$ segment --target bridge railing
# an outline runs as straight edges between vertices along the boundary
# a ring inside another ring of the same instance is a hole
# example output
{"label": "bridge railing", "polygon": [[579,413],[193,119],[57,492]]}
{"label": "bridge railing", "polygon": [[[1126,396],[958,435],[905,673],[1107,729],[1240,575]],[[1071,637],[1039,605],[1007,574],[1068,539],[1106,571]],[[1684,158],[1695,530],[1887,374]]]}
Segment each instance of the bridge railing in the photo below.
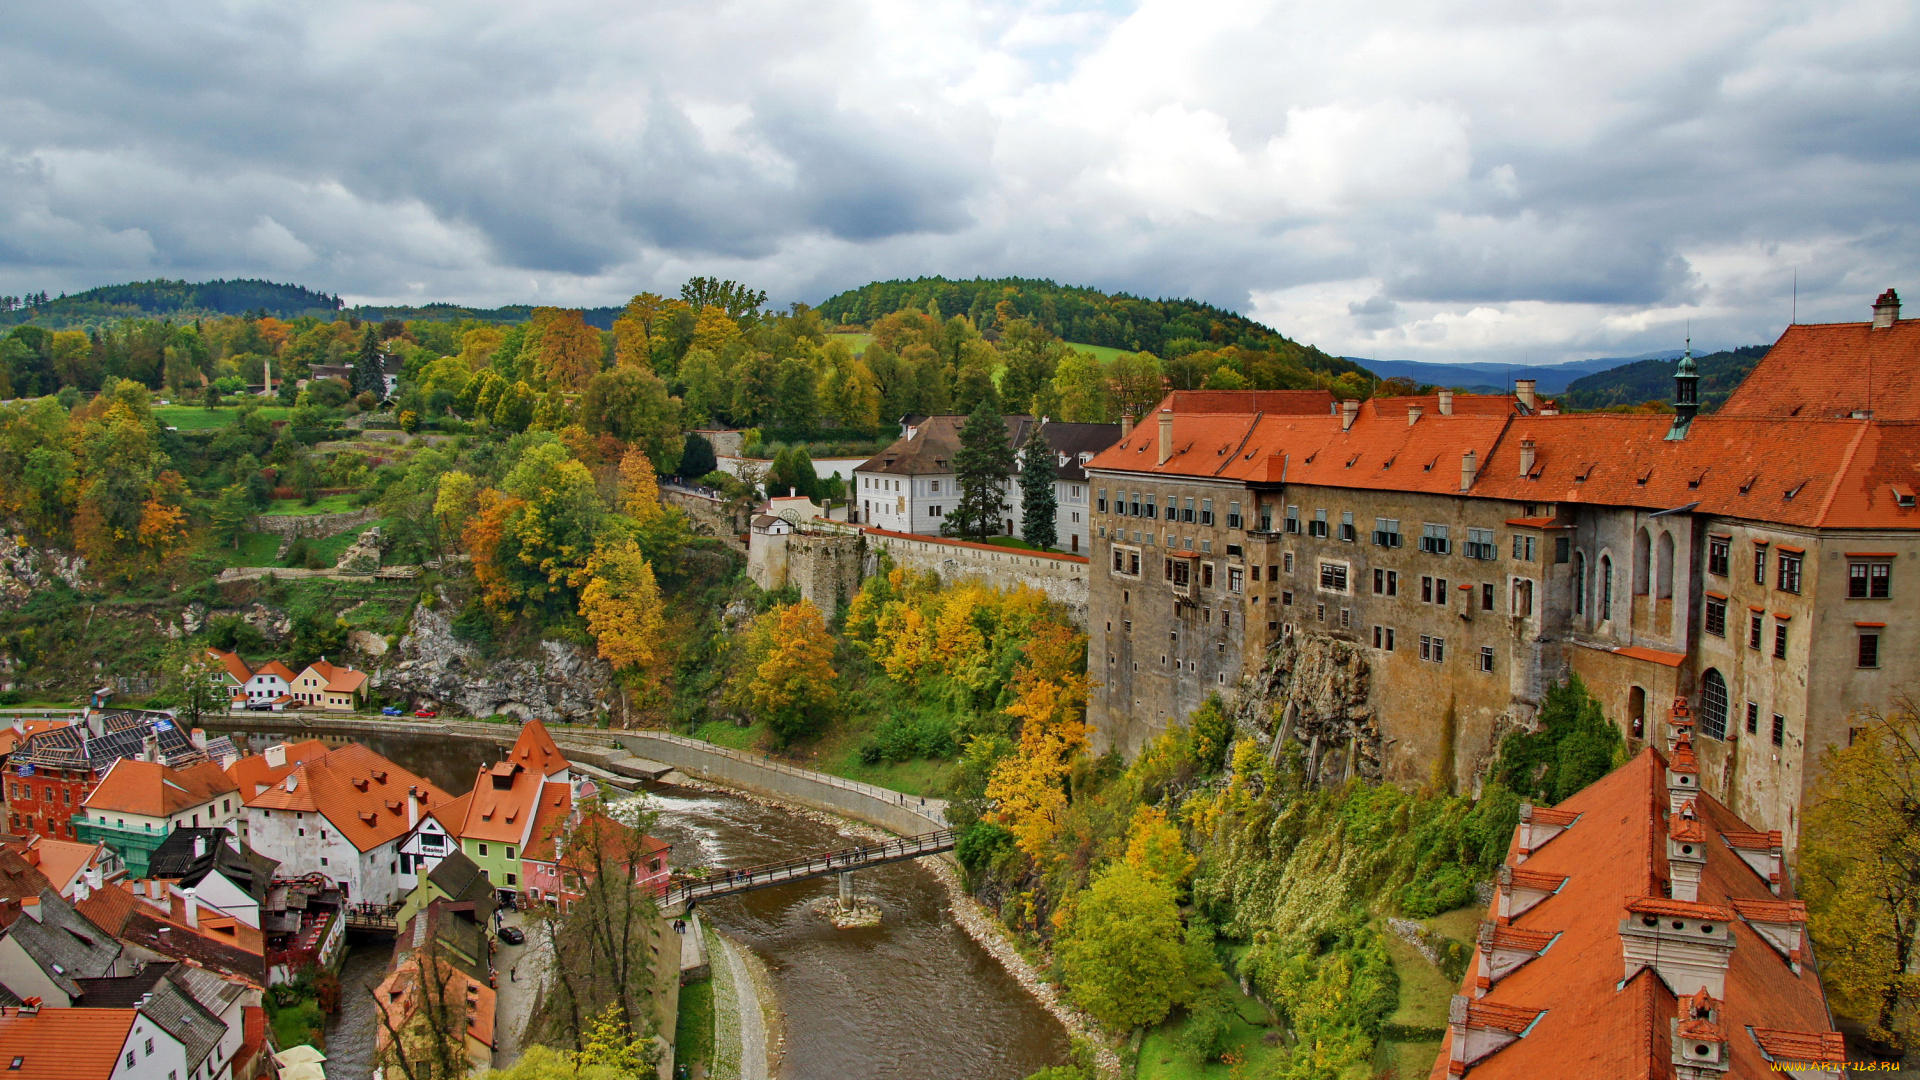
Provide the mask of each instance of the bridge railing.
{"label": "bridge railing", "polygon": [[684,883],[671,889],[670,898],[680,902],[701,899],[828,874],[856,870],[864,867],[952,850],[957,835],[951,828],[938,831],[874,844],[856,846],[799,858],[748,867],[719,869],[702,881]]}
{"label": "bridge railing", "polygon": [[745,752],[676,734],[657,730],[640,730],[611,733],[678,744],[817,783],[861,794],[879,801],[915,810],[936,823],[946,823],[946,800],[911,795],[895,790],[864,783],[785,763],[764,755]]}

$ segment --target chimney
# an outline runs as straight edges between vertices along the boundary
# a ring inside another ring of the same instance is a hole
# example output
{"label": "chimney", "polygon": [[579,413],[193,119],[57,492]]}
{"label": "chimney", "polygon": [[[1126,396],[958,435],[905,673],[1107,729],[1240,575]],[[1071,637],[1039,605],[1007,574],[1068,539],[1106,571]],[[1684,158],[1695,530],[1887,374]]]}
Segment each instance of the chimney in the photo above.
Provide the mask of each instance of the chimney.
{"label": "chimney", "polygon": [[162,898],[162,887],[160,882],[156,879],[149,878],[147,882],[148,890],[148,898],[156,901]]}
{"label": "chimney", "polygon": [[1342,431],[1350,430],[1357,416],[1360,404],[1357,400],[1347,399],[1340,402],[1340,412],[1342,419]]}
{"label": "chimney", "polygon": [[1693,802],[1689,800],[1680,813],[1670,817],[1667,842],[1669,862],[1669,894],[1672,899],[1690,902],[1699,901],[1699,885],[1704,872],[1708,834],[1705,826],[1695,815]]}
{"label": "chimney", "polygon": [[1529,413],[1536,409],[1536,379],[1517,379],[1514,385],[1514,392],[1516,397]]}
{"label": "chimney", "polygon": [[1407,422],[1409,427],[1414,426],[1422,416],[1424,412],[1422,406],[1412,405],[1407,408]]}
{"label": "chimney", "polygon": [[1475,451],[1470,448],[1464,452],[1462,460],[1460,490],[1466,493],[1472,486],[1477,474],[1477,461]]}
{"label": "chimney", "polygon": [[1162,409],[1159,416],[1158,463],[1164,465],[1171,456],[1173,451],[1173,434],[1174,418],[1171,409]]}
{"label": "chimney", "polygon": [[1715,998],[1724,998],[1727,970],[1735,943],[1728,931],[1734,912],[1720,906],[1658,897],[1633,897],[1628,900],[1625,917],[1618,923],[1624,959],[1624,982],[1650,966],[1671,993],[1677,996],[1703,989]]}
{"label": "chimney", "polygon": [[188,926],[195,929],[199,928],[199,915],[195,889],[190,887],[182,891],[185,920]]}
{"label": "chimney", "polygon": [[204,835],[196,835],[193,840],[193,859],[198,860],[205,857],[207,848],[206,839]]}
{"label": "chimney", "polygon": [[408,788],[408,820],[410,829],[418,825],[420,814],[420,792],[418,786]]}
{"label": "chimney", "polygon": [[139,760],[151,763],[157,762],[159,758],[157,735],[149,731],[143,739]]}
{"label": "chimney", "polygon": [[1878,298],[1873,306],[1872,329],[1891,329],[1900,319],[1900,302],[1895,289],[1889,288]]}
{"label": "chimney", "polygon": [[1691,746],[1690,738],[1683,736],[1672,753],[1666,769],[1666,786],[1669,793],[1669,809],[1671,813],[1679,814],[1689,810],[1700,789],[1700,772],[1697,759]]}
{"label": "chimney", "polygon": [[268,766],[272,768],[278,768],[285,765],[287,748],[285,743],[278,743],[267,747],[262,752],[262,756]]}
{"label": "chimney", "polygon": [[207,736],[204,729],[196,727],[190,730],[190,741],[197,748],[204,750],[207,744]]}
{"label": "chimney", "polygon": [[1124,415],[1120,418],[1121,438],[1123,441],[1130,436],[1134,423],[1134,418],[1130,415]]}
{"label": "chimney", "polygon": [[1521,477],[1529,477],[1533,472],[1536,461],[1536,443],[1529,437],[1525,437],[1521,440],[1519,455],[1520,473]]}
{"label": "chimney", "polygon": [[1448,389],[1440,389],[1438,393],[1438,413],[1442,416],[1451,416],[1453,412],[1453,392]]}

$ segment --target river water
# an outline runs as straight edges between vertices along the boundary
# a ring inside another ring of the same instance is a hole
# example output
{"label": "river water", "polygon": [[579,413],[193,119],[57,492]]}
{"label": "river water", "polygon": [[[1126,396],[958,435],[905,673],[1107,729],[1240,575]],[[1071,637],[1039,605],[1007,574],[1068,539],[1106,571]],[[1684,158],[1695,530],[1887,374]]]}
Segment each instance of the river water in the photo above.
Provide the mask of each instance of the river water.
{"label": "river water", "polygon": [[[1066,1057],[1066,1032],[1010,975],[950,920],[946,889],[917,863],[900,863],[857,873],[855,891],[877,902],[885,915],[879,928],[839,931],[813,911],[813,903],[836,891],[832,877],[764,890],[702,906],[705,920],[755,951],[770,969],[786,1035],[777,1075],[784,1080],[922,1080],[1017,1080]],[[675,867],[750,865],[848,845],[853,839],[823,821],[727,794],[665,787],[652,792],[660,816],[653,833],[675,845],[670,860]],[[328,1030],[329,1077],[353,1080],[369,1075],[373,1033],[371,1001],[362,985],[383,977],[391,942],[354,944],[342,971],[342,1013]],[[477,769],[495,756],[492,748],[473,741],[390,736],[359,741],[456,795],[470,789]],[[275,740],[254,734],[255,748]]]}

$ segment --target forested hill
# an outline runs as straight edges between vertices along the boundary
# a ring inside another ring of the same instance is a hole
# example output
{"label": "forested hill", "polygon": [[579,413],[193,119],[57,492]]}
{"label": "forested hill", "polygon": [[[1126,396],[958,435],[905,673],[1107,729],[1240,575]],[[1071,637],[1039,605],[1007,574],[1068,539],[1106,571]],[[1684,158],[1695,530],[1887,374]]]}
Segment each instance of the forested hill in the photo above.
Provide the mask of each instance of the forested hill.
{"label": "forested hill", "polygon": [[[1675,360],[1650,358],[1586,376],[1569,383],[1563,402],[1572,409],[1589,410],[1638,405],[1650,401],[1668,401],[1672,398]],[[1715,411],[1769,350],[1767,344],[1740,347],[1695,358],[1701,375],[1700,398],[1703,413]]]}
{"label": "forested hill", "polygon": [[830,323],[866,323],[901,310],[937,310],[941,318],[964,314],[978,327],[1009,317],[1025,318],[1066,341],[1153,353],[1167,359],[1234,346],[1250,351],[1277,353],[1290,364],[1318,372],[1338,373],[1361,370],[1354,362],[1293,341],[1271,328],[1235,313],[1190,299],[1150,299],[1059,284],[1051,280],[1016,278],[954,280],[938,277],[876,282],[832,296],[819,309]]}
{"label": "forested hill", "polygon": [[24,297],[0,297],[0,326],[31,322],[55,328],[117,319],[160,316],[235,315],[254,313],[285,317],[336,312],[342,308],[340,298],[299,286],[254,279],[218,280],[202,283],[159,279],[100,287],[76,294],[50,298],[45,292]]}

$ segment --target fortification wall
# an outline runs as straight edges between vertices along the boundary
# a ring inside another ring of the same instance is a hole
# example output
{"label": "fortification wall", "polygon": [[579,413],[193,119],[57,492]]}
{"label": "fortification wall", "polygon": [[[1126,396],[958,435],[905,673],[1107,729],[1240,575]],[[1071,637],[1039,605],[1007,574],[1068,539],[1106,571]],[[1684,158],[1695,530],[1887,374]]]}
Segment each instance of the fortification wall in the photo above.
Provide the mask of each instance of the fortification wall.
{"label": "fortification wall", "polygon": [[1076,625],[1086,626],[1089,597],[1089,563],[1086,557],[1028,551],[927,536],[916,536],[868,528],[866,535],[868,549],[862,576],[876,571],[880,551],[886,550],[896,564],[936,572],[946,581],[974,580],[1003,589],[1022,584],[1040,590],[1068,609]]}
{"label": "fortification wall", "polygon": [[662,502],[682,509],[688,515],[693,532],[698,535],[723,539],[736,548],[740,547],[739,536],[745,529],[745,524],[729,514],[726,505],[720,501],[707,496],[662,485],[660,491]]}
{"label": "fortification wall", "polygon": [[791,584],[798,588],[802,597],[828,613],[854,597],[864,576],[866,542],[863,536],[853,532],[772,534],[757,532],[751,536],[748,565],[750,579],[769,592]]}

